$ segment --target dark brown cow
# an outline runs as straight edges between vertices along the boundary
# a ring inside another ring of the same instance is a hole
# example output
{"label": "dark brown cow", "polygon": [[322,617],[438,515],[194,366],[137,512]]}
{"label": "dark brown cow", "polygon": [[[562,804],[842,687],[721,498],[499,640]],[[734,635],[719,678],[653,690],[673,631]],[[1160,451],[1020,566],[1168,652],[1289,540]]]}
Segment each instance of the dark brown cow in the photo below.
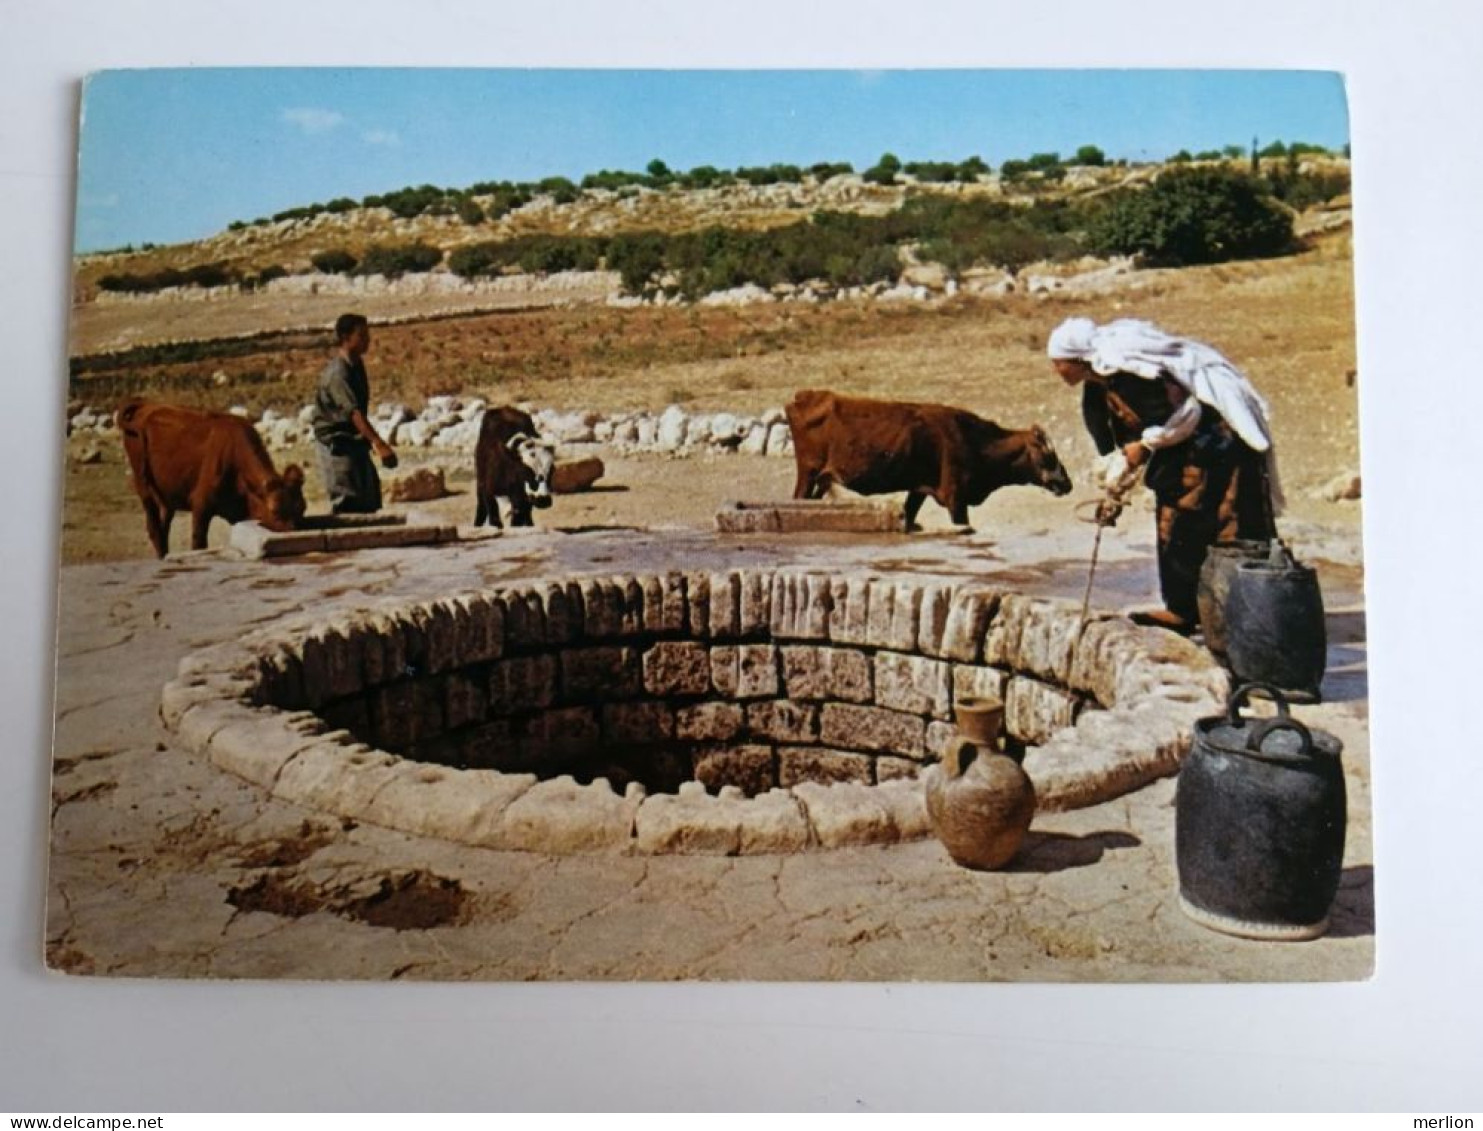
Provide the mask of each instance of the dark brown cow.
{"label": "dark brown cow", "polygon": [[834,483],[865,495],[907,491],[905,518],[911,528],[922,504],[929,495],[948,511],[954,524],[967,525],[969,507],[979,505],[995,491],[1009,485],[1038,485],[1059,496],[1071,492],[1071,480],[1042,427],[1011,431],[962,409],[941,405],[884,401],[845,396],[822,390],[805,390],[796,394],[785,410],[793,438],[798,474],[793,498],[821,498]]}
{"label": "dark brown cow", "polygon": [[190,510],[192,518],[191,548],[206,548],[208,523],[216,516],[234,524],[250,517],[273,531],[291,531],[304,514],[303,471],[292,464],[279,476],[259,435],[247,421],[235,416],[131,399],[119,407],[116,416],[135,487],[143,505],[150,542],[161,559],[167,554],[170,526],[176,510]]}
{"label": "dark brown cow", "polygon": [[486,410],[483,415],[475,455],[476,526],[485,524],[502,527],[498,499],[504,497],[511,502],[511,526],[532,526],[531,506],[545,508],[551,505],[551,477],[554,464],[554,446],[538,438],[533,420],[527,413],[510,406]]}

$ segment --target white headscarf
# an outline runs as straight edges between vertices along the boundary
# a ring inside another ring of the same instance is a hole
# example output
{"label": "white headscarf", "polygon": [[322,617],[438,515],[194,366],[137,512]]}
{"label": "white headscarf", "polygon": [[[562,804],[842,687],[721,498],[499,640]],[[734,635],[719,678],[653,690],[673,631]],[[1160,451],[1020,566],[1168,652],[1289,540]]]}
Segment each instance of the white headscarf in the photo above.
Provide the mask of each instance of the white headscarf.
{"label": "white headscarf", "polygon": [[1063,321],[1052,333],[1049,339],[1047,352],[1050,359],[1085,360],[1093,350],[1093,340],[1097,330],[1096,324],[1089,318],[1075,317]]}

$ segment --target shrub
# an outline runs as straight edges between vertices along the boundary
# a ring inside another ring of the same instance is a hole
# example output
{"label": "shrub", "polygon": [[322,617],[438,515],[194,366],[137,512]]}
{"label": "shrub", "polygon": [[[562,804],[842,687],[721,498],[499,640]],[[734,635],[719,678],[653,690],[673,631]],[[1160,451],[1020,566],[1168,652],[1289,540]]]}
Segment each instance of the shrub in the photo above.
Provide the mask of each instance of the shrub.
{"label": "shrub", "polygon": [[496,220],[512,211],[529,203],[530,197],[525,193],[513,188],[503,188],[492,194],[492,199],[482,207],[487,220]]}
{"label": "shrub", "polygon": [[549,273],[570,270],[594,270],[599,265],[602,249],[601,241],[588,237],[530,236],[513,242],[516,259],[523,271],[531,273]]}
{"label": "shrub", "polygon": [[1306,173],[1285,170],[1267,174],[1262,181],[1275,197],[1298,212],[1350,191],[1351,184],[1349,174],[1344,171]]}
{"label": "shrub", "polygon": [[824,182],[835,176],[853,173],[853,165],[848,162],[820,162],[809,167],[808,171],[818,182]]}
{"label": "shrub", "polygon": [[895,185],[897,169],[878,164],[862,172],[862,178],[868,183],[883,185]]}
{"label": "shrub", "polygon": [[326,211],[333,214],[338,214],[348,212],[354,210],[357,206],[356,202],[352,199],[347,197],[342,197],[331,200],[324,206]]}
{"label": "shrub", "polygon": [[581,182],[581,189],[601,189],[614,190],[637,185],[647,185],[650,179],[647,175],[633,172],[603,170],[584,176]]}
{"label": "shrub", "polygon": [[702,189],[730,183],[734,180],[731,174],[720,170],[710,165],[701,165],[693,168],[686,173],[679,175],[678,181],[683,187]]}
{"label": "shrub", "polygon": [[388,278],[396,278],[409,273],[424,273],[436,266],[443,258],[442,249],[420,242],[402,244],[380,244],[369,247],[353,273],[360,275],[382,275]]}
{"label": "shrub", "polygon": [[429,184],[414,187],[408,187],[377,197],[366,197],[363,203],[368,207],[379,206],[388,208],[399,218],[412,218],[422,214],[433,205],[445,203],[447,194],[445,190]]}
{"label": "shrub", "polygon": [[789,164],[774,164],[766,167],[748,167],[738,168],[735,172],[735,177],[755,186],[783,183],[801,183],[804,174],[798,166]]}
{"label": "shrub", "polygon": [[618,271],[622,280],[623,289],[630,294],[641,294],[653,276],[661,272],[665,265],[666,241],[663,235],[653,232],[619,234],[608,244],[606,255],[608,269]]}
{"label": "shrub", "polygon": [[484,222],[486,218],[485,212],[478,202],[468,196],[459,198],[457,206],[457,215],[462,222],[468,225],[477,225]]}
{"label": "shrub", "polygon": [[271,218],[272,222],[293,221],[310,218],[316,215],[321,211],[323,206],[316,204],[286,209],[273,214]]}
{"label": "shrub", "polygon": [[1085,145],[1078,148],[1074,160],[1075,164],[1086,166],[1103,166],[1106,162],[1105,153],[1096,145]]}
{"label": "shrub", "polygon": [[270,265],[265,267],[258,273],[244,276],[240,279],[238,285],[241,290],[246,291],[256,290],[277,278],[286,277],[289,273],[282,265]]}
{"label": "shrub", "polygon": [[1291,217],[1272,199],[1261,182],[1224,167],[1189,167],[1164,171],[1147,190],[1126,190],[1109,198],[1090,226],[1091,243],[1097,250],[1115,254],[1143,253],[1151,263],[1171,265],[1206,263],[1279,254],[1290,250],[1294,241]]}
{"label": "shrub", "polygon": [[98,280],[100,290],[130,293],[150,293],[172,287],[187,286],[215,287],[227,285],[238,281],[235,273],[222,263],[209,263],[182,269],[167,267],[155,272],[142,274],[126,273],[105,275]]}
{"label": "shrub", "polygon": [[974,155],[957,164],[957,179],[962,182],[969,183],[976,181],[979,176],[990,172],[990,167],[981,157]]}
{"label": "shrub", "polygon": [[507,245],[491,241],[457,247],[449,256],[449,270],[461,277],[466,278],[494,275],[509,261],[501,252]]}
{"label": "shrub", "polygon": [[311,255],[310,264],[319,272],[325,274],[345,274],[350,272],[356,267],[358,262],[357,258],[345,249],[333,249]]}
{"label": "shrub", "polygon": [[856,258],[853,268],[856,283],[864,284],[880,281],[890,281],[896,278],[900,270],[899,255],[895,247],[881,246],[865,250]]}
{"label": "shrub", "polygon": [[912,162],[904,165],[904,171],[916,177],[918,181],[929,183],[946,183],[958,179],[958,166],[951,162]]}

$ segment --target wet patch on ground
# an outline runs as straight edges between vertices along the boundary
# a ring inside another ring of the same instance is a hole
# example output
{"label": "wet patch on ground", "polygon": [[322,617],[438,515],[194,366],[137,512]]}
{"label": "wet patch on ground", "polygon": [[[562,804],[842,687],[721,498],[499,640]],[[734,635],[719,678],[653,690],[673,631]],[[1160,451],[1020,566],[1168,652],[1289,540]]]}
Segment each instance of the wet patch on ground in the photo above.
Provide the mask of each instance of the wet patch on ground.
{"label": "wet patch on ground", "polygon": [[336,885],[322,885],[286,873],[264,871],[249,882],[230,888],[225,901],[241,912],[264,912],[282,917],[297,918],[323,911],[373,927],[397,930],[425,930],[461,923],[467,894],[459,881],[421,870],[390,872]]}
{"label": "wet patch on ground", "polygon": [[296,835],[274,839],[250,846],[236,859],[243,868],[283,868],[299,864],[336,839],[334,829],[305,820]]}

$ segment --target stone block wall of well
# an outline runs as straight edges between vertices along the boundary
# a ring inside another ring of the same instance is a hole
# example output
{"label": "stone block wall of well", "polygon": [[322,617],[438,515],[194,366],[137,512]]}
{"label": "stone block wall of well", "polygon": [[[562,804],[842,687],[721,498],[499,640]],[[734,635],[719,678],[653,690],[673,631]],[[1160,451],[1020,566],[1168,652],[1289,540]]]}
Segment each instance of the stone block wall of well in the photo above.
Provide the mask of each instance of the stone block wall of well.
{"label": "stone block wall of well", "polygon": [[[166,722],[223,768],[331,811],[469,843],[545,850],[774,851],[901,839],[927,832],[918,774],[946,748],[954,704],[966,696],[1002,696],[1010,740],[1023,746],[1042,808],[1072,808],[1124,792],[1176,767],[1195,717],[1213,712],[1224,693],[1224,675],[1201,649],[1169,635],[1106,617],[1083,626],[1076,606],[984,587],[894,576],[724,570],[526,582],[417,604],[384,603],[333,621],[283,623],[187,659],[161,701]],[[625,775],[665,786],[654,795]]]}

